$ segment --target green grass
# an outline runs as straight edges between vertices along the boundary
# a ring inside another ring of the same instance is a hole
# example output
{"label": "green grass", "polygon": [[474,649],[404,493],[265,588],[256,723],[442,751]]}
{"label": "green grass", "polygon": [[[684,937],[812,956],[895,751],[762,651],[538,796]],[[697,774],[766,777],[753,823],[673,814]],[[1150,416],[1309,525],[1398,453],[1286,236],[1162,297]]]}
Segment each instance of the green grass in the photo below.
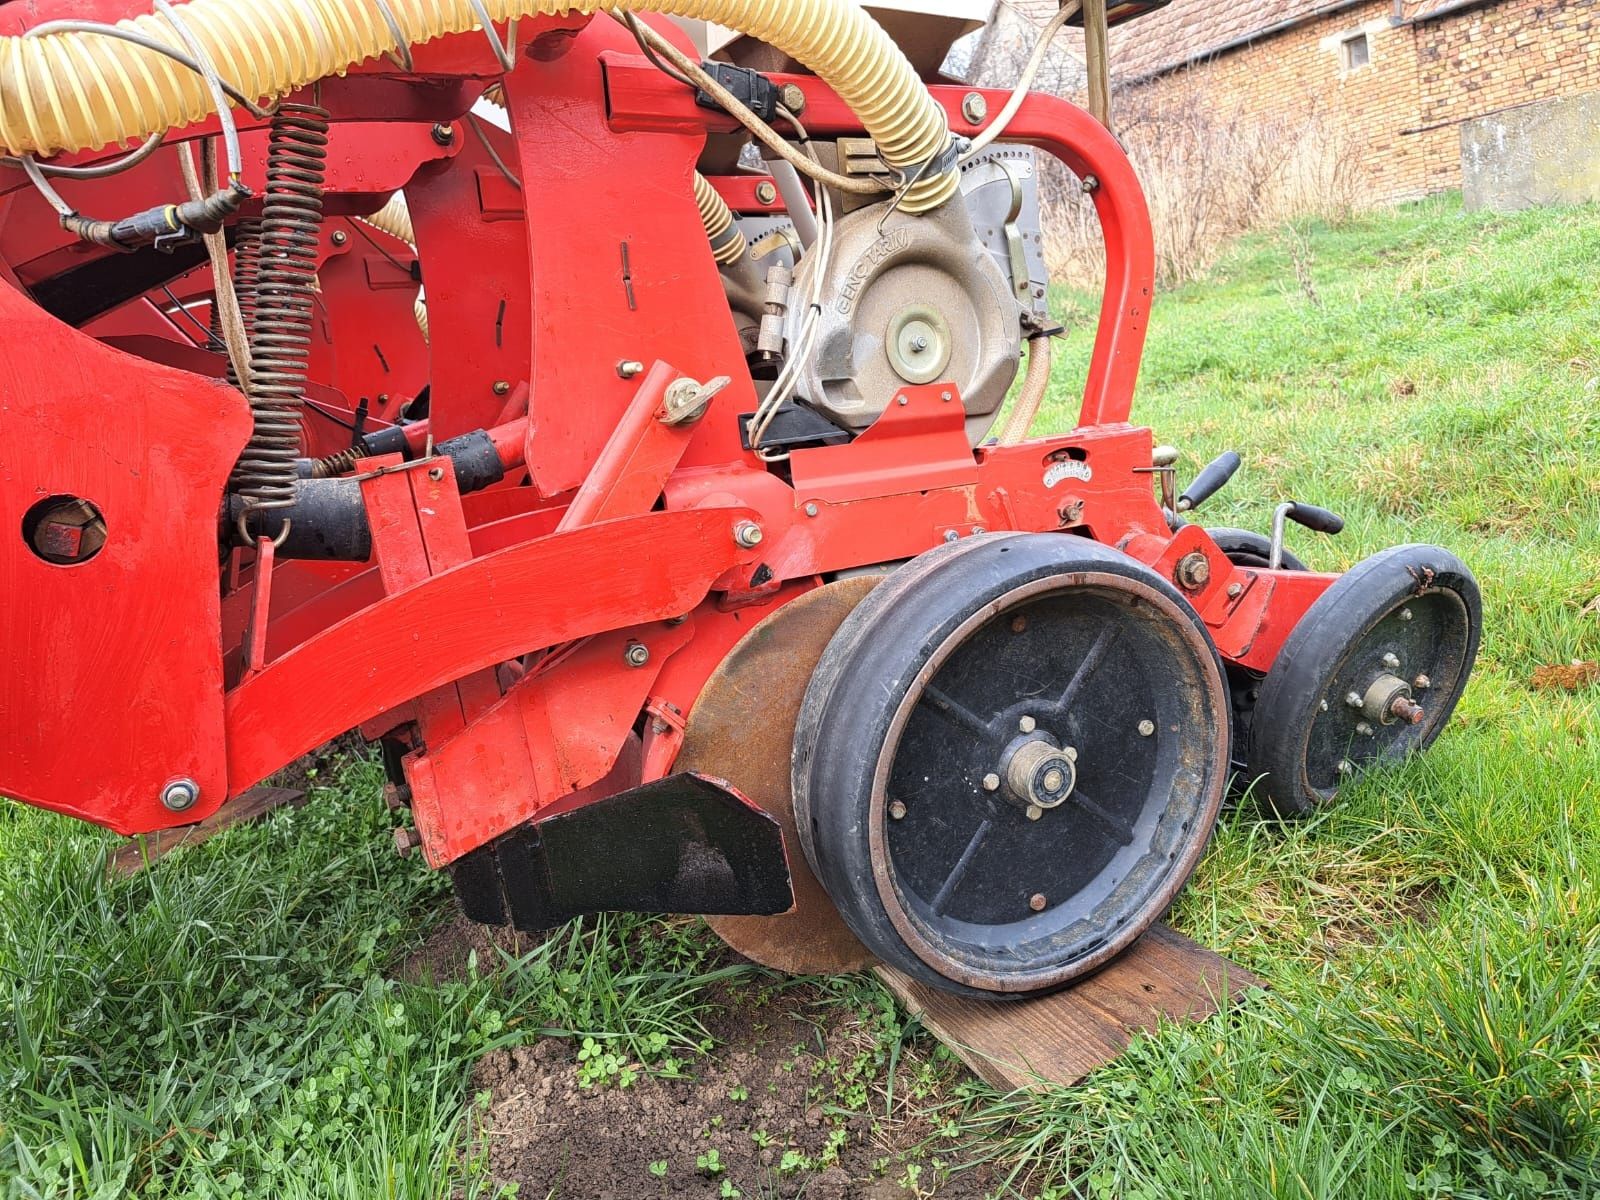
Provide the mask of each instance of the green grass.
{"label": "green grass", "polygon": [[[1430,756],[1363,781],[1331,813],[1289,828],[1231,811],[1173,921],[1266,978],[1271,988],[1220,1020],[1158,1031],[1075,1091],[1003,1098],[974,1083],[918,1102],[965,1142],[963,1161],[995,1160],[1013,1195],[1036,1197],[1508,1197],[1600,1194],[1600,695],[1530,690],[1537,666],[1599,656],[1600,538],[1600,209],[1486,217],[1442,201],[1242,243],[1208,279],[1158,300],[1136,416],[1183,450],[1186,471],[1231,448],[1247,467],[1203,513],[1207,522],[1263,528],[1277,499],[1291,496],[1337,508],[1349,522],[1338,539],[1299,534],[1293,547],[1318,568],[1339,569],[1397,541],[1437,541],[1464,556],[1484,585],[1487,627],[1480,667],[1454,724]],[[620,1070],[689,1071],[706,1038],[704,1010],[729,984],[712,940],[689,923],[630,918],[576,924],[521,959],[478,963],[467,979],[435,987],[395,981],[392,969],[450,906],[444,882],[391,853],[375,765],[353,762],[307,806],[176,855],[130,881],[105,876],[108,837],[60,818],[8,804],[0,814],[0,1186],[15,1197],[475,1197],[489,1193],[470,1069],[486,1050],[555,1032],[612,1055]],[[833,982],[829,1002],[870,1014],[873,1082],[848,1102],[878,1112],[905,1104],[904,1036],[868,979]],[[1081,327],[1067,340],[1045,424],[1069,425],[1092,331]]]}

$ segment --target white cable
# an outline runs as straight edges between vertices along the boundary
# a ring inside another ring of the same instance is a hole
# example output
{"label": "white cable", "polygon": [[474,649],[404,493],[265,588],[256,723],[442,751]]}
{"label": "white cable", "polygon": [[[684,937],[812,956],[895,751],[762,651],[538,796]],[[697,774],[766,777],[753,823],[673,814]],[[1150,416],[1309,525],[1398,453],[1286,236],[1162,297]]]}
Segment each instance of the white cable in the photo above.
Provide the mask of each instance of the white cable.
{"label": "white cable", "polygon": [[1003,134],[1022,106],[1047,57],[1051,43],[1070,18],[1077,14],[1081,7],[1079,0],[1071,0],[1044,27],[1017,85],[1006,104],[988,127],[975,137],[961,159],[963,165],[974,159]]}

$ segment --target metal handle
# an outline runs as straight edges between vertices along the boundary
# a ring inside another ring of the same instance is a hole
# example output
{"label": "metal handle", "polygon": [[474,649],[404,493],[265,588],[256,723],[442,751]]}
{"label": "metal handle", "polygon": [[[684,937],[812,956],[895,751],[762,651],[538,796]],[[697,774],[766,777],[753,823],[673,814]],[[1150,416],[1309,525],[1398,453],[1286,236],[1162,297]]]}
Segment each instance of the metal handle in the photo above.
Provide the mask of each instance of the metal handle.
{"label": "metal handle", "polygon": [[1285,521],[1291,520],[1315,532],[1332,535],[1340,533],[1344,527],[1344,521],[1342,517],[1328,509],[1295,501],[1290,501],[1278,506],[1274,516],[1269,564],[1270,569],[1281,570],[1284,548]]}
{"label": "metal handle", "polygon": [[1176,511],[1185,512],[1194,510],[1217,493],[1230,481],[1240,468],[1242,460],[1236,452],[1228,451],[1203,468],[1178,499]]}

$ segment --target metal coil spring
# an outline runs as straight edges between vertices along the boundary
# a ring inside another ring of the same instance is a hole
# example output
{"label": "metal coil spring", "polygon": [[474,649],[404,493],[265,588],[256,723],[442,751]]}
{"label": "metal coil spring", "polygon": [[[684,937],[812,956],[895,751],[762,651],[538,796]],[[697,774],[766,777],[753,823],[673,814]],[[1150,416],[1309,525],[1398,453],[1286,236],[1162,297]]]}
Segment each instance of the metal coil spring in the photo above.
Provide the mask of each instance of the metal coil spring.
{"label": "metal coil spring", "polygon": [[361,451],[351,448],[318,460],[312,465],[312,478],[335,478],[346,474],[353,470],[356,462],[362,455]]}
{"label": "metal coil spring", "polygon": [[251,311],[247,319],[251,348],[251,401],[255,431],[233,475],[233,489],[245,499],[242,534],[253,510],[291,507],[294,503],[315,295],[315,280],[323,204],[330,112],[325,108],[301,104],[283,104],[272,118],[258,261],[240,263],[241,273],[254,269],[258,274],[247,300],[241,288],[241,303]]}
{"label": "metal coil spring", "polygon": [[[257,218],[248,218],[237,222],[233,277],[234,289],[248,344],[253,344],[254,317],[257,291],[259,284],[262,222]],[[217,341],[223,341],[220,306],[213,305],[212,318],[213,333]],[[240,382],[230,356],[227,368],[227,380],[237,388]]]}

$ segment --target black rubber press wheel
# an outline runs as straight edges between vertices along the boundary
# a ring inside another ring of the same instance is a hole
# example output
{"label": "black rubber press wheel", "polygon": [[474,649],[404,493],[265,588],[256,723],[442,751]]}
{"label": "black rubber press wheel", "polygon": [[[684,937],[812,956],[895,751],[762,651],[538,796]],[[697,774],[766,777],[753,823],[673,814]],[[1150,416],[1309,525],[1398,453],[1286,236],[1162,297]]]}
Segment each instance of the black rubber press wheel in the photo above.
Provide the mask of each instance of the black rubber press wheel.
{"label": "black rubber press wheel", "polygon": [[1386,550],[1356,565],[1316,601],[1294,629],[1261,686],[1249,738],[1247,775],[1272,809],[1284,816],[1305,815],[1334,800],[1343,784],[1378,763],[1394,761],[1428,748],[1446,725],[1466,685],[1478,651],[1481,623],[1480,589],[1468,568],[1450,552],[1433,546],[1409,545]]}
{"label": "black rubber press wheel", "polygon": [[[1268,569],[1271,555],[1271,538],[1253,531],[1227,527],[1207,528],[1207,533],[1232,564],[1237,566],[1256,569]],[[1282,570],[1304,571],[1308,569],[1305,563],[1286,549],[1283,555]]]}
{"label": "black rubber press wheel", "polygon": [[1021,995],[1055,989],[1103,965],[1125,948],[1169,906],[1199,859],[1215,821],[1228,774],[1228,704],[1221,663],[1199,619],[1178,592],[1152,571],[1113,549],[1061,534],[981,536],[930,552],[892,574],[848,617],[824,654],[807,692],[796,733],[793,785],[798,829],[811,865],[857,937],[884,961],[932,985],[960,993]]}

